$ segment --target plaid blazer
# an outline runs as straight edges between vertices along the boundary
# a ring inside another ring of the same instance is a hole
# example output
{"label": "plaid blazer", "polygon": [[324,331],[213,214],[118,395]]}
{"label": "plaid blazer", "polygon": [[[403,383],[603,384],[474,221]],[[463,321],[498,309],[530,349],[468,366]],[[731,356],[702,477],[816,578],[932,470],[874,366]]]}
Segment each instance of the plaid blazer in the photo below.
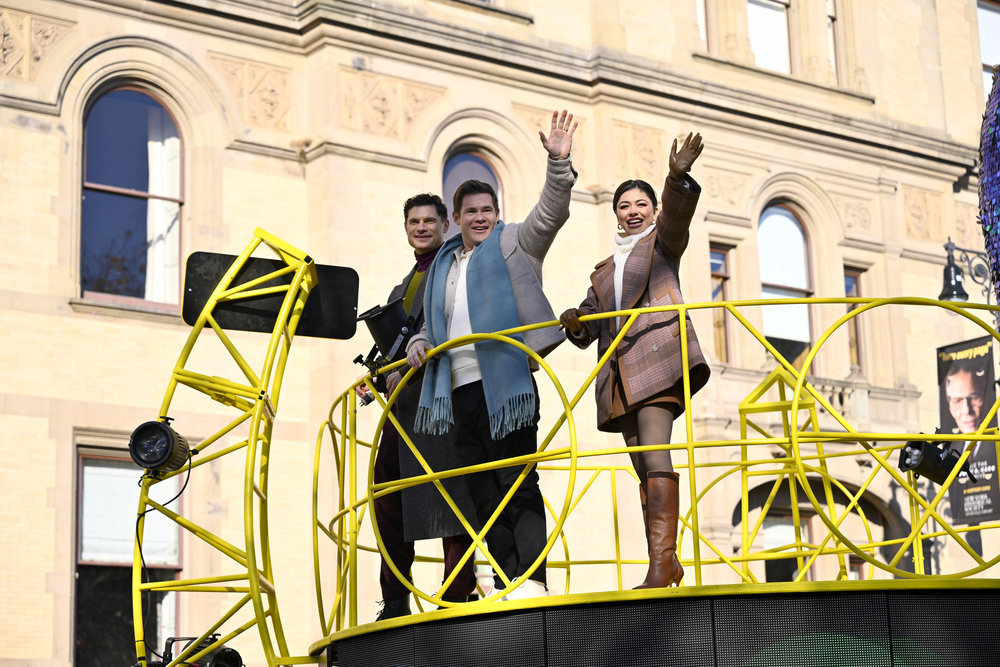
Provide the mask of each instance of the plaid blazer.
{"label": "plaid blazer", "polygon": [[[621,309],[661,306],[683,303],[678,276],[680,259],[688,244],[690,223],[700,195],[700,187],[689,175],[683,183],[666,178],[660,209],[656,219],[656,232],[639,241],[626,260],[623,278]],[[662,392],[682,380],[683,364],[681,354],[679,317],[676,310],[640,315],[610,360],[599,371],[595,388],[599,430],[619,431],[609,422],[612,390],[617,379],[621,380],[627,404],[631,406]],[[612,255],[595,266],[587,296],[578,308],[585,314],[615,311],[614,260]],[[584,323],[582,336],[568,339],[579,348],[587,348],[594,340],[598,340],[598,357],[603,355],[620,329],[617,317]],[[706,384],[710,373],[690,319],[686,318],[688,357],[692,395]]]}

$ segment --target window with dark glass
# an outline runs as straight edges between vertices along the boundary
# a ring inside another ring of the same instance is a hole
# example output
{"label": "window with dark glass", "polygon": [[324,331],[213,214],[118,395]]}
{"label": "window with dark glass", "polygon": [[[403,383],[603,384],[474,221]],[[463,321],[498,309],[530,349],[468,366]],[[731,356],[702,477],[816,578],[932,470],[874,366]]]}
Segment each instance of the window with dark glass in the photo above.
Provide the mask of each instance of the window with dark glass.
{"label": "window with dark glass", "polygon": [[[721,245],[711,244],[710,249],[710,257],[712,298],[712,302],[721,302],[729,299],[728,290],[728,282],[730,277],[729,262],[729,248]],[[713,335],[714,349],[717,360],[721,363],[729,363],[727,320],[727,311],[723,308],[716,308],[712,309],[713,317]]]}
{"label": "window with dark glass", "polygon": [[[861,370],[860,334],[858,317],[854,317],[845,325],[848,331],[849,351],[849,359],[852,371],[856,372]],[[845,267],[844,272],[845,296],[849,298],[856,298],[861,296],[860,285],[861,270]],[[858,307],[858,304],[848,304],[847,311],[851,311]]]}
{"label": "window with dark glass", "polygon": [[[801,299],[811,296],[806,239],[802,225],[797,216],[788,207],[779,204],[768,206],[761,214],[758,230],[758,246],[763,299]],[[763,334],[774,349],[796,368],[801,368],[810,347],[811,333],[809,309],[807,304],[783,304],[762,307]]]}
{"label": "window with dark glass", "polygon": [[[449,212],[449,219],[453,219],[453,197],[455,192],[461,184],[468,180],[477,180],[490,184],[497,192],[498,200],[501,204],[500,217],[503,218],[502,193],[499,180],[493,168],[486,158],[475,152],[470,151],[456,152],[448,158],[444,166],[442,190],[444,200]],[[449,230],[449,235],[457,233],[458,227],[453,224]]]}
{"label": "window with dark glass", "polygon": [[137,89],[121,88],[102,95],[89,107],[84,124],[84,165],[81,216],[81,242],[80,275],[82,292],[123,296],[170,304],[178,303],[180,280],[181,143],[175,122],[166,109],[153,97]]}
{"label": "window with dark glass", "polygon": [[[133,664],[136,658],[132,612],[131,583],[139,491],[138,482],[141,472],[130,460],[88,455],[79,457],[76,585],[74,619],[74,666],[79,667],[103,667],[110,664]],[[143,556],[145,581],[163,581],[176,578],[180,562],[178,526],[162,515],[154,512],[146,515]],[[144,629],[150,649],[161,651],[166,637],[176,635],[176,610],[174,594],[158,592],[145,595],[144,603]],[[177,492],[177,477],[156,485],[151,496],[161,503],[169,501]]]}

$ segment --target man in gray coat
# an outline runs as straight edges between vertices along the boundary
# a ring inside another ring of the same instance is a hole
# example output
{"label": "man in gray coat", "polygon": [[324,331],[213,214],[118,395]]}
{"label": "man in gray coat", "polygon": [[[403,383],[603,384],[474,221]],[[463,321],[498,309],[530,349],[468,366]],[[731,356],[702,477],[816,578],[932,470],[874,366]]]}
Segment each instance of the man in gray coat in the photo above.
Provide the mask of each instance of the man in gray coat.
{"label": "man in gray coat", "polygon": [[[455,191],[453,217],[462,233],[446,242],[428,271],[425,292],[425,325],[407,346],[408,363],[417,369],[426,362],[428,350],[449,340],[473,333],[488,333],[556,319],[542,288],[541,266],[556,234],[569,217],[570,194],[577,175],[569,158],[576,124],[566,110],[553,113],[550,135],[538,132],[548,156],[546,179],[539,201],[523,223],[506,225],[499,218],[498,196],[490,185],[479,181],[466,181]],[[518,347],[498,341],[484,340],[436,355],[427,363],[414,430],[438,435],[449,432],[458,465],[467,466],[535,453],[537,446],[538,394],[528,356]],[[509,599],[547,595],[544,561],[525,579],[529,569],[540,557],[547,539],[544,505],[534,467],[518,486],[486,535],[487,546],[501,568],[495,575],[495,588],[507,588],[515,578],[517,588],[504,596]],[[479,523],[485,524],[522,473],[522,465],[466,476]],[[565,338],[555,325],[512,336],[540,355],[546,355]]]}

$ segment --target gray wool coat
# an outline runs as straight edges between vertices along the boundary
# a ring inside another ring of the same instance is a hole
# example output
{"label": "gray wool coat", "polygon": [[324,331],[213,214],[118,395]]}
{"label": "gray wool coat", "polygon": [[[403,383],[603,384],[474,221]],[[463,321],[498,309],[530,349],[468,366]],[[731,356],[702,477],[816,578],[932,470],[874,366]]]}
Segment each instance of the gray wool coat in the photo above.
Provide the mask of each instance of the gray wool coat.
{"label": "gray wool coat", "polygon": [[[599,430],[615,432],[619,430],[610,420],[612,389],[620,377],[628,406],[633,406],[666,390],[682,379],[683,363],[681,353],[679,316],[676,311],[641,314],[622,341],[611,359],[598,372],[595,389]],[[678,276],[680,259],[689,242],[689,226],[699,198],[701,188],[689,175],[682,182],[667,178],[656,223],[656,231],[638,242],[627,258],[623,278],[621,309],[663,306],[683,303]],[[586,315],[615,311],[614,260],[612,255],[595,266],[587,296],[578,308]],[[598,340],[598,358],[605,353],[620,329],[617,317],[585,322],[580,337],[568,337],[576,347],[587,348],[594,340]],[[692,396],[706,384],[710,373],[690,319],[685,320]]]}
{"label": "gray wool coat", "polygon": [[[542,289],[542,263],[556,235],[569,218],[569,207],[571,192],[577,176],[570,159],[558,160],[548,158],[546,179],[538,202],[522,223],[506,223],[501,231],[500,244],[512,286],[521,325],[552,321],[557,318]],[[556,325],[524,332],[524,343],[543,357],[565,340],[565,336]],[[446,324],[450,327],[450,320],[453,310],[455,287],[458,275],[458,262],[454,260],[448,273],[445,312]],[[408,349],[418,340],[429,341],[426,326],[408,342]],[[468,285],[470,296],[477,289],[488,289],[488,286]],[[460,247],[455,253],[456,257],[461,251]]]}

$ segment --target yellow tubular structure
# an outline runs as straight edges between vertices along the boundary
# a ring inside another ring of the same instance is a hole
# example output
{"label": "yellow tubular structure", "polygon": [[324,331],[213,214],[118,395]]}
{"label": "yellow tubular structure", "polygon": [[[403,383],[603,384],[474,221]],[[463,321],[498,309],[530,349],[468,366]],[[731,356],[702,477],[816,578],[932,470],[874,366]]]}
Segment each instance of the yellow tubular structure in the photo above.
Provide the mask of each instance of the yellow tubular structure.
{"label": "yellow tubular structure", "polygon": [[[261,648],[269,666],[318,663],[316,656],[290,656],[278,609],[268,532],[268,481],[271,435],[287,358],[305,303],[318,278],[315,266],[310,256],[258,228],[252,241],[236,259],[216,287],[196,321],[176,363],[160,409],[160,421],[168,422],[171,404],[179,387],[189,388],[237,411],[237,416],[202,441],[183,469],[162,475],[147,473],[141,480],[132,580],[136,653],[139,664],[147,664],[149,649],[142,624],[144,595],[148,590],[187,595],[238,595],[230,607],[220,600],[224,613],[200,636],[167,665],[180,666],[205,655],[255,626],[259,632]],[[243,455],[243,546],[237,546],[148,497],[151,487],[178,475],[185,483],[212,460]],[[219,559],[225,574],[144,584],[142,551],[145,515],[157,511],[225,557]],[[256,367],[240,353],[233,339],[220,327],[213,314],[218,305],[275,293],[284,296],[262,360]],[[224,352],[213,357],[231,360],[236,379],[188,369],[197,342],[200,348],[221,343]],[[257,249],[269,250],[286,265],[258,279],[236,284],[236,277]],[[263,286],[277,279],[279,286]]]}
{"label": "yellow tubular structure", "polygon": [[[768,584],[763,576],[767,563],[781,560],[794,565],[796,582],[842,581],[856,577],[859,561],[867,582],[899,577],[915,584],[927,577],[954,579],[984,575],[1000,579],[1000,554],[979,555],[966,539],[969,531],[992,532],[1000,529],[1000,522],[970,526],[952,526],[940,507],[960,467],[930,497],[911,473],[900,471],[894,462],[906,441],[974,440],[1000,446],[997,430],[985,428],[999,407],[992,405],[975,436],[866,432],[856,428],[810,380],[809,370],[824,344],[841,327],[869,311],[880,307],[943,308],[968,319],[1000,341],[1000,337],[975,313],[999,308],[904,297],[888,299],[799,299],[734,301],[635,309],[582,317],[584,321],[622,316],[625,326],[575,391],[565,389],[553,369],[510,335],[556,322],[451,340],[430,351],[429,357],[483,339],[499,340],[518,347],[535,359],[559,399],[543,404],[539,448],[534,455],[445,471],[433,471],[390,411],[399,393],[415,374],[400,361],[379,371],[407,370],[397,389],[387,398],[375,395],[382,410],[374,434],[357,434],[355,387],[363,383],[373,391],[371,376],[358,381],[337,398],[317,437],[313,476],[314,566],[320,622],[327,637],[313,646],[314,650],[358,626],[358,558],[377,558],[385,546],[372,510],[375,498],[421,484],[433,484],[473,539],[479,565],[496,566],[484,535],[501,510],[478,532],[460,512],[440,480],[470,473],[514,465],[523,467],[518,484],[535,464],[541,473],[547,489],[557,488],[562,502],[546,503],[552,516],[545,554],[548,568],[565,572],[565,586],[554,593],[573,594],[569,576],[574,568],[612,568],[621,596],[650,595],[649,591],[627,591],[623,570],[635,578],[646,559],[628,557],[636,545],[623,543],[618,511],[618,489],[637,480],[629,465],[585,462],[627,454],[626,447],[579,447],[574,411],[637,318],[650,312],[675,311],[681,323],[691,311],[719,308],[769,355],[775,366],[738,405],[739,436],[730,440],[698,439],[692,409],[690,368],[683,368],[685,434],[675,442],[629,450],[670,449],[689,496],[681,518],[678,553],[686,570],[683,586],[739,582],[754,590],[787,590],[788,584]],[[781,355],[754,324],[760,308],[794,304],[854,306],[819,335],[799,369]],[[372,483],[378,439],[383,428],[398,428],[401,446],[409,447],[425,474],[376,485]],[[595,557],[587,545],[573,544],[568,531],[583,506],[603,508],[609,517],[609,558]],[[738,500],[739,529],[724,541],[703,532],[698,507],[725,490]],[[892,534],[871,515],[874,490],[888,484],[901,496],[903,529]],[[959,572],[931,572],[923,556],[922,542],[946,543],[973,564]],[[419,589],[390,561],[390,569],[420,600],[442,607],[460,606],[482,610],[499,603],[499,593],[472,603],[451,603],[440,599],[450,580],[428,592]],[[788,544],[763,544],[764,525],[779,519],[791,522]],[[321,485],[333,479],[336,508],[320,507]],[[324,570],[335,567],[335,594],[329,604],[323,594]],[[850,461],[864,471],[847,484],[836,474]],[[358,542],[366,516],[373,530],[374,542]],[[682,359],[686,359],[689,342],[685,326],[678,331]],[[440,570],[442,558],[417,557],[417,568],[431,562]],[[558,541],[566,558],[548,555]],[[320,556],[324,546],[332,545],[337,556]],[[544,599],[519,603],[528,606],[550,604]],[[807,533],[805,518],[818,516]]]}

